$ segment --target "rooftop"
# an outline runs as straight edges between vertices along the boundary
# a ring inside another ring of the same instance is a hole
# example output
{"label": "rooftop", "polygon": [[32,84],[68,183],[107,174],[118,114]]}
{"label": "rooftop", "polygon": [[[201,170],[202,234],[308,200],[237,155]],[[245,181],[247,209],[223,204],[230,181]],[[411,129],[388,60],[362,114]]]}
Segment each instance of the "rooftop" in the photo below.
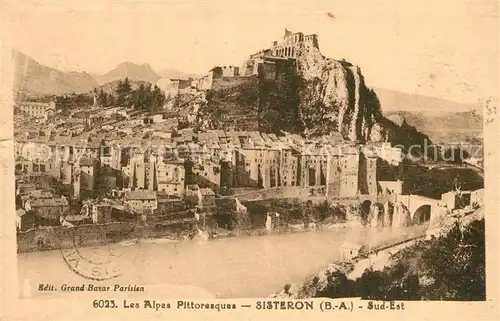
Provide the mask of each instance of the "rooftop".
{"label": "rooftop", "polygon": [[98,161],[94,158],[81,158],[79,162],[79,165],[82,166],[94,166],[97,162]]}
{"label": "rooftop", "polygon": [[67,206],[69,205],[68,201],[64,198],[39,198],[41,199],[36,199],[32,201],[31,202],[31,207],[46,207],[63,206]]}
{"label": "rooftop", "polygon": [[157,199],[156,195],[154,191],[144,190],[136,190],[134,191],[128,191],[125,195],[125,200],[155,200]]}

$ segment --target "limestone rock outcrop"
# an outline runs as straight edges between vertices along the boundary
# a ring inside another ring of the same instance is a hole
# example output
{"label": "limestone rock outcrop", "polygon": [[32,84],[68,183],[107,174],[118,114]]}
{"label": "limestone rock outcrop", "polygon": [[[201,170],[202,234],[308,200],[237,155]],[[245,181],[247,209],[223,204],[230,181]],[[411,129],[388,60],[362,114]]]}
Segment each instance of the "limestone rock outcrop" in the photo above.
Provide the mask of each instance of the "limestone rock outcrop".
{"label": "limestone rock outcrop", "polygon": [[[300,97],[299,112],[304,128],[305,134],[313,136],[327,134],[332,131],[339,132],[344,138],[352,141],[359,140],[383,140],[387,137],[382,125],[376,122],[381,118],[380,105],[374,92],[366,87],[360,67],[345,61],[340,61],[324,57],[320,52],[319,48],[309,43],[305,43],[297,52],[296,64],[299,75],[304,79],[300,89]],[[371,138],[371,129],[375,124],[379,127]],[[323,126],[317,126],[320,122]]]}
{"label": "limestone rock outcrop", "polygon": [[344,60],[336,60],[322,56],[316,35],[308,35],[286,32],[282,42],[275,42],[271,48],[252,55],[243,65],[238,76],[213,78],[213,85],[207,94],[207,102],[202,119],[211,118],[212,129],[259,131],[272,133],[293,132],[308,137],[328,135],[340,136],[345,140],[363,142],[369,141],[376,142],[385,141],[406,146],[420,144],[427,138],[413,128],[398,125],[383,116],[379,100],[374,90],[367,87],[360,67]]}

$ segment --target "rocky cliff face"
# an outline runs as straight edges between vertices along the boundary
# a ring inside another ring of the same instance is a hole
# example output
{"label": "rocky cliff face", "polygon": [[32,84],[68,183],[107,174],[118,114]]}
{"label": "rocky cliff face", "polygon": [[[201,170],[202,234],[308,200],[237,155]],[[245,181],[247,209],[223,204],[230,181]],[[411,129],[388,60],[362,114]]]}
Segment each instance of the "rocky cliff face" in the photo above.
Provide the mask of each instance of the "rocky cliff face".
{"label": "rocky cliff face", "polygon": [[297,70],[303,81],[300,91],[301,98],[299,108],[300,116],[305,129],[304,134],[313,136],[327,134],[333,131],[339,132],[345,139],[362,141],[371,140],[382,140],[387,136],[382,127],[378,124],[372,136],[372,129],[381,117],[380,105],[374,92],[366,87],[362,73],[359,67],[344,61],[339,61],[324,57],[318,48],[310,44],[305,43],[298,51],[297,64]]}
{"label": "rocky cliff face", "polygon": [[[339,61],[324,57],[318,48],[311,43],[305,43],[298,48],[296,60],[273,60],[276,74],[270,77],[263,68],[259,70],[259,75],[256,79],[257,83],[248,82],[233,86],[232,91],[213,89],[208,97],[210,113],[215,115],[220,109],[229,120],[234,115],[245,114],[249,121],[243,121],[248,125],[240,129],[251,130],[296,132],[310,137],[326,135],[336,132],[340,133],[345,139],[353,141],[385,141],[389,135],[388,126],[382,122],[383,118],[380,111],[380,104],[374,91],[366,87],[360,68],[344,61]],[[230,102],[231,108],[222,108],[225,101]],[[227,126],[234,126],[238,122],[231,121]],[[253,93],[252,98],[248,94],[249,90]],[[246,114],[253,112],[252,117]],[[246,63],[256,63],[250,60]],[[239,104],[244,101],[246,105]]]}
{"label": "rocky cliff face", "polygon": [[[212,114],[213,128],[231,130],[255,130],[280,133],[282,131],[298,133],[310,137],[339,133],[344,139],[352,141],[387,141],[405,146],[414,145],[423,145],[423,141],[429,138],[410,126],[399,126],[382,115],[380,102],[375,92],[366,86],[363,75],[360,68],[348,62],[324,57],[315,43],[304,42],[295,47],[295,59],[282,59],[271,56],[264,56],[256,60],[250,59],[245,64],[246,68],[242,68],[244,77],[223,80],[228,83],[222,88],[213,87],[207,94],[207,106],[200,112],[205,112],[205,118]],[[260,63],[257,75],[253,74],[255,63]],[[267,59],[269,63],[261,63]]]}

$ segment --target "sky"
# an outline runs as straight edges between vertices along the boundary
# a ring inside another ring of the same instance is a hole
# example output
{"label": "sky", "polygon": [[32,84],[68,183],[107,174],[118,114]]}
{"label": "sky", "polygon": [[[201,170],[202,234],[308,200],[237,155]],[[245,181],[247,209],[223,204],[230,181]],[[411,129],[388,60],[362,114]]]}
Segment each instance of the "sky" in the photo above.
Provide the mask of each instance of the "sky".
{"label": "sky", "polygon": [[282,38],[285,28],[297,32],[318,34],[320,48],[324,56],[336,59],[345,59],[360,67],[369,86],[378,87],[469,103],[491,96],[498,96],[499,77],[498,3],[494,1],[458,1],[444,0],[406,1],[263,1],[259,0],[247,1],[224,0],[212,1],[142,1],[138,4],[131,1],[76,1],[4,2],[3,25],[6,42],[44,65],[63,70],[74,70],[95,73],[106,73],[121,62],[149,63],[156,72],[167,67],[190,73],[204,74],[215,65],[241,65],[248,55],[270,46],[273,41]]}

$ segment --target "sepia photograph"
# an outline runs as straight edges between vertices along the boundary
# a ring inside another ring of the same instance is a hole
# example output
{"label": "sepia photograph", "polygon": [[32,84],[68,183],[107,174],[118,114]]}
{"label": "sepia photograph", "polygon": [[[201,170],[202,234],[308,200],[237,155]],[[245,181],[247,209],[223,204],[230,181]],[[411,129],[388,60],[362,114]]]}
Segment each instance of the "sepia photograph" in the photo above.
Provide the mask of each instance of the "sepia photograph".
{"label": "sepia photograph", "polygon": [[[217,312],[275,310],[406,310],[415,301],[492,301],[487,292],[486,230],[499,207],[485,207],[496,173],[486,170],[486,128],[495,122],[499,87],[498,3],[494,1],[286,1],[266,2],[194,1],[2,2],[2,19],[11,27],[2,33],[11,40],[10,57],[1,59],[12,64],[11,104],[2,107],[2,132],[12,144],[1,150],[12,155],[11,175],[2,177],[2,189],[12,196],[12,204],[2,201],[4,227],[12,231],[15,256],[8,264],[15,270],[15,296],[20,302],[74,300],[89,310],[189,310]],[[246,305],[232,299],[250,299]],[[12,134],[5,126],[12,121]]]}

